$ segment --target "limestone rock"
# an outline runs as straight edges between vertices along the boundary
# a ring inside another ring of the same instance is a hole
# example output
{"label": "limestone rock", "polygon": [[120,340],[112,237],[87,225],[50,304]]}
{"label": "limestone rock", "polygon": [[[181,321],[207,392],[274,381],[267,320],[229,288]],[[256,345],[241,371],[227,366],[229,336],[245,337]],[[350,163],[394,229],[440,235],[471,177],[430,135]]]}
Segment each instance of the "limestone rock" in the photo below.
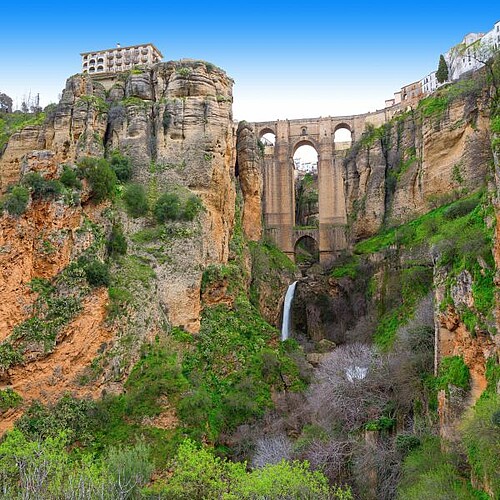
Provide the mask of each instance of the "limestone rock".
{"label": "limestone rock", "polygon": [[238,126],[236,143],[239,178],[244,201],[242,220],[244,234],[249,240],[256,241],[260,239],[262,234],[262,189],[263,185],[262,160],[255,132],[250,124],[246,122],[240,122]]}

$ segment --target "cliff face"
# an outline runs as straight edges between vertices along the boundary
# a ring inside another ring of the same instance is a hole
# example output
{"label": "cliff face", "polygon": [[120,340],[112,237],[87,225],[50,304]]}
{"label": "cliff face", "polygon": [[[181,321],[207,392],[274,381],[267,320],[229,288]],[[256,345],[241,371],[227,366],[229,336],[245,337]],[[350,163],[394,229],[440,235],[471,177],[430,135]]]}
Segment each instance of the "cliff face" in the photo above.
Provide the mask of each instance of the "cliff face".
{"label": "cliff face", "polygon": [[[153,228],[152,218],[133,219],[117,204],[91,202],[86,181],[76,200],[31,198],[25,214],[16,217],[4,212],[0,220],[0,294],[0,338],[19,350],[23,358],[21,367],[17,362],[2,370],[0,376],[26,399],[39,398],[47,400],[60,394],[63,388],[85,394],[111,388],[121,380],[137,356],[138,347],[144,339],[153,338],[168,324],[182,326],[194,333],[200,328],[200,289],[203,270],[209,263],[227,263],[234,220],[235,193],[234,174],[234,135],[232,117],[232,81],[223,71],[208,63],[197,61],[161,63],[146,72],[118,74],[100,81],[85,75],[76,75],[68,79],[60,103],[42,126],[25,128],[12,136],[0,160],[0,188],[4,193],[10,184],[21,181],[28,172],[39,172],[45,180],[58,178],[65,164],[72,165],[85,156],[101,156],[116,149],[133,160],[132,181],[143,185],[151,204],[168,189],[199,195],[203,206],[201,214],[192,222],[172,223],[167,229]],[[89,248],[94,256],[102,260],[112,225],[121,224],[128,242],[128,251],[123,260],[113,264],[111,289],[126,294],[126,299],[118,303],[101,288],[79,292],[69,287],[78,306],[66,319],[65,325],[58,327],[54,344],[40,349],[40,342],[30,343],[24,324],[32,318],[50,322],[51,308],[56,300],[68,298],[68,287],[61,278]],[[104,351],[108,355],[89,385],[79,389],[76,379],[85,374],[91,363],[103,358]],[[55,289],[46,301],[35,286],[42,279],[50,281]],[[155,231],[153,238],[142,237]]]}
{"label": "cliff face", "polygon": [[450,199],[453,192],[468,192],[484,185],[492,151],[489,146],[489,117],[482,94],[477,91],[446,101],[444,97],[435,97],[437,104],[434,108],[430,104],[401,114],[378,129],[367,130],[361,140],[354,144],[345,161],[344,181],[348,214],[352,227],[352,236],[357,239],[374,234],[384,222],[395,223],[404,222]]}
{"label": "cliff face", "polygon": [[252,127],[246,122],[240,122],[237,131],[237,141],[236,145],[237,155],[237,160],[239,179],[244,201],[242,220],[243,230],[246,237],[251,241],[255,241],[259,240],[262,234],[262,204],[263,188],[262,157],[259,150],[258,144],[258,140]]}

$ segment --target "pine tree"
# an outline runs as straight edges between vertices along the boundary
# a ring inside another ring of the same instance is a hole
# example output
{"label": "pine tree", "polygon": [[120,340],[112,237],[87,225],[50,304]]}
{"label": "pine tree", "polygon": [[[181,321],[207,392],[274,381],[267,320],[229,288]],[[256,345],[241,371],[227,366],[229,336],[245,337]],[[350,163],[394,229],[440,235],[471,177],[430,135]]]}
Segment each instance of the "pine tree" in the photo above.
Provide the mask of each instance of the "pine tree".
{"label": "pine tree", "polygon": [[449,76],[448,67],[443,55],[440,55],[440,57],[438,67],[436,74],[437,81],[440,83],[443,83],[447,81]]}

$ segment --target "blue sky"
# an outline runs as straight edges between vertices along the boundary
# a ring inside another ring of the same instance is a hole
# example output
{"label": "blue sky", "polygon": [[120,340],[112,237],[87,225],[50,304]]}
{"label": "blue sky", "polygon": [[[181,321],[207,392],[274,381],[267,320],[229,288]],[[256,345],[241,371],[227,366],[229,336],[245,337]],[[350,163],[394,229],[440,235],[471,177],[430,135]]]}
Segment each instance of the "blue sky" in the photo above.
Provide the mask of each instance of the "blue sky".
{"label": "blue sky", "polygon": [[42,105],[57,101],[67,77],[80,71],[80,52],[113,47],[118,41],[123,46],[152,41],[163,53],[166,61],[186,57],[207,60],[223,68],[234,80],[234,118],[254,121],[360,113],[384,108],[384,101],[403,85],[419,79],[436,68],[439,56],[469,32],[488,31],[500,17],[500,3],[491,1],[471,3],[465,8],[457,1],[421,2],[297,2],[293,1],[197,3],[193,1],[161,2],[154,0],[133,3],[105,1],[69,2],[65,1],[35,2],[28,0],[18,4],[10,0],[0,8],[0,89],[20,103],[23,95],[40,93]]}

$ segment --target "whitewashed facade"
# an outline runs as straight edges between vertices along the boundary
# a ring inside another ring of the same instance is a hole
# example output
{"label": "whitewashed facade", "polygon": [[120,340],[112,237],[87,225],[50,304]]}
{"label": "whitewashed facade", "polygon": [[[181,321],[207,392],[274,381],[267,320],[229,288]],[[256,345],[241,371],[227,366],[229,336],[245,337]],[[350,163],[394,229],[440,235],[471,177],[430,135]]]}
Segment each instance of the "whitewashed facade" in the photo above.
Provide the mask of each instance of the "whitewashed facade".
{"label": "whitewashed facade", "polygon": [[130,70],[137,66],[150,66],[162,60],[163,55],[152,43],[144,44],[124,47],[118,46],[114,48],[91,52],[81,53],[82,61],[82,72],[91,74],[126,71]]}

